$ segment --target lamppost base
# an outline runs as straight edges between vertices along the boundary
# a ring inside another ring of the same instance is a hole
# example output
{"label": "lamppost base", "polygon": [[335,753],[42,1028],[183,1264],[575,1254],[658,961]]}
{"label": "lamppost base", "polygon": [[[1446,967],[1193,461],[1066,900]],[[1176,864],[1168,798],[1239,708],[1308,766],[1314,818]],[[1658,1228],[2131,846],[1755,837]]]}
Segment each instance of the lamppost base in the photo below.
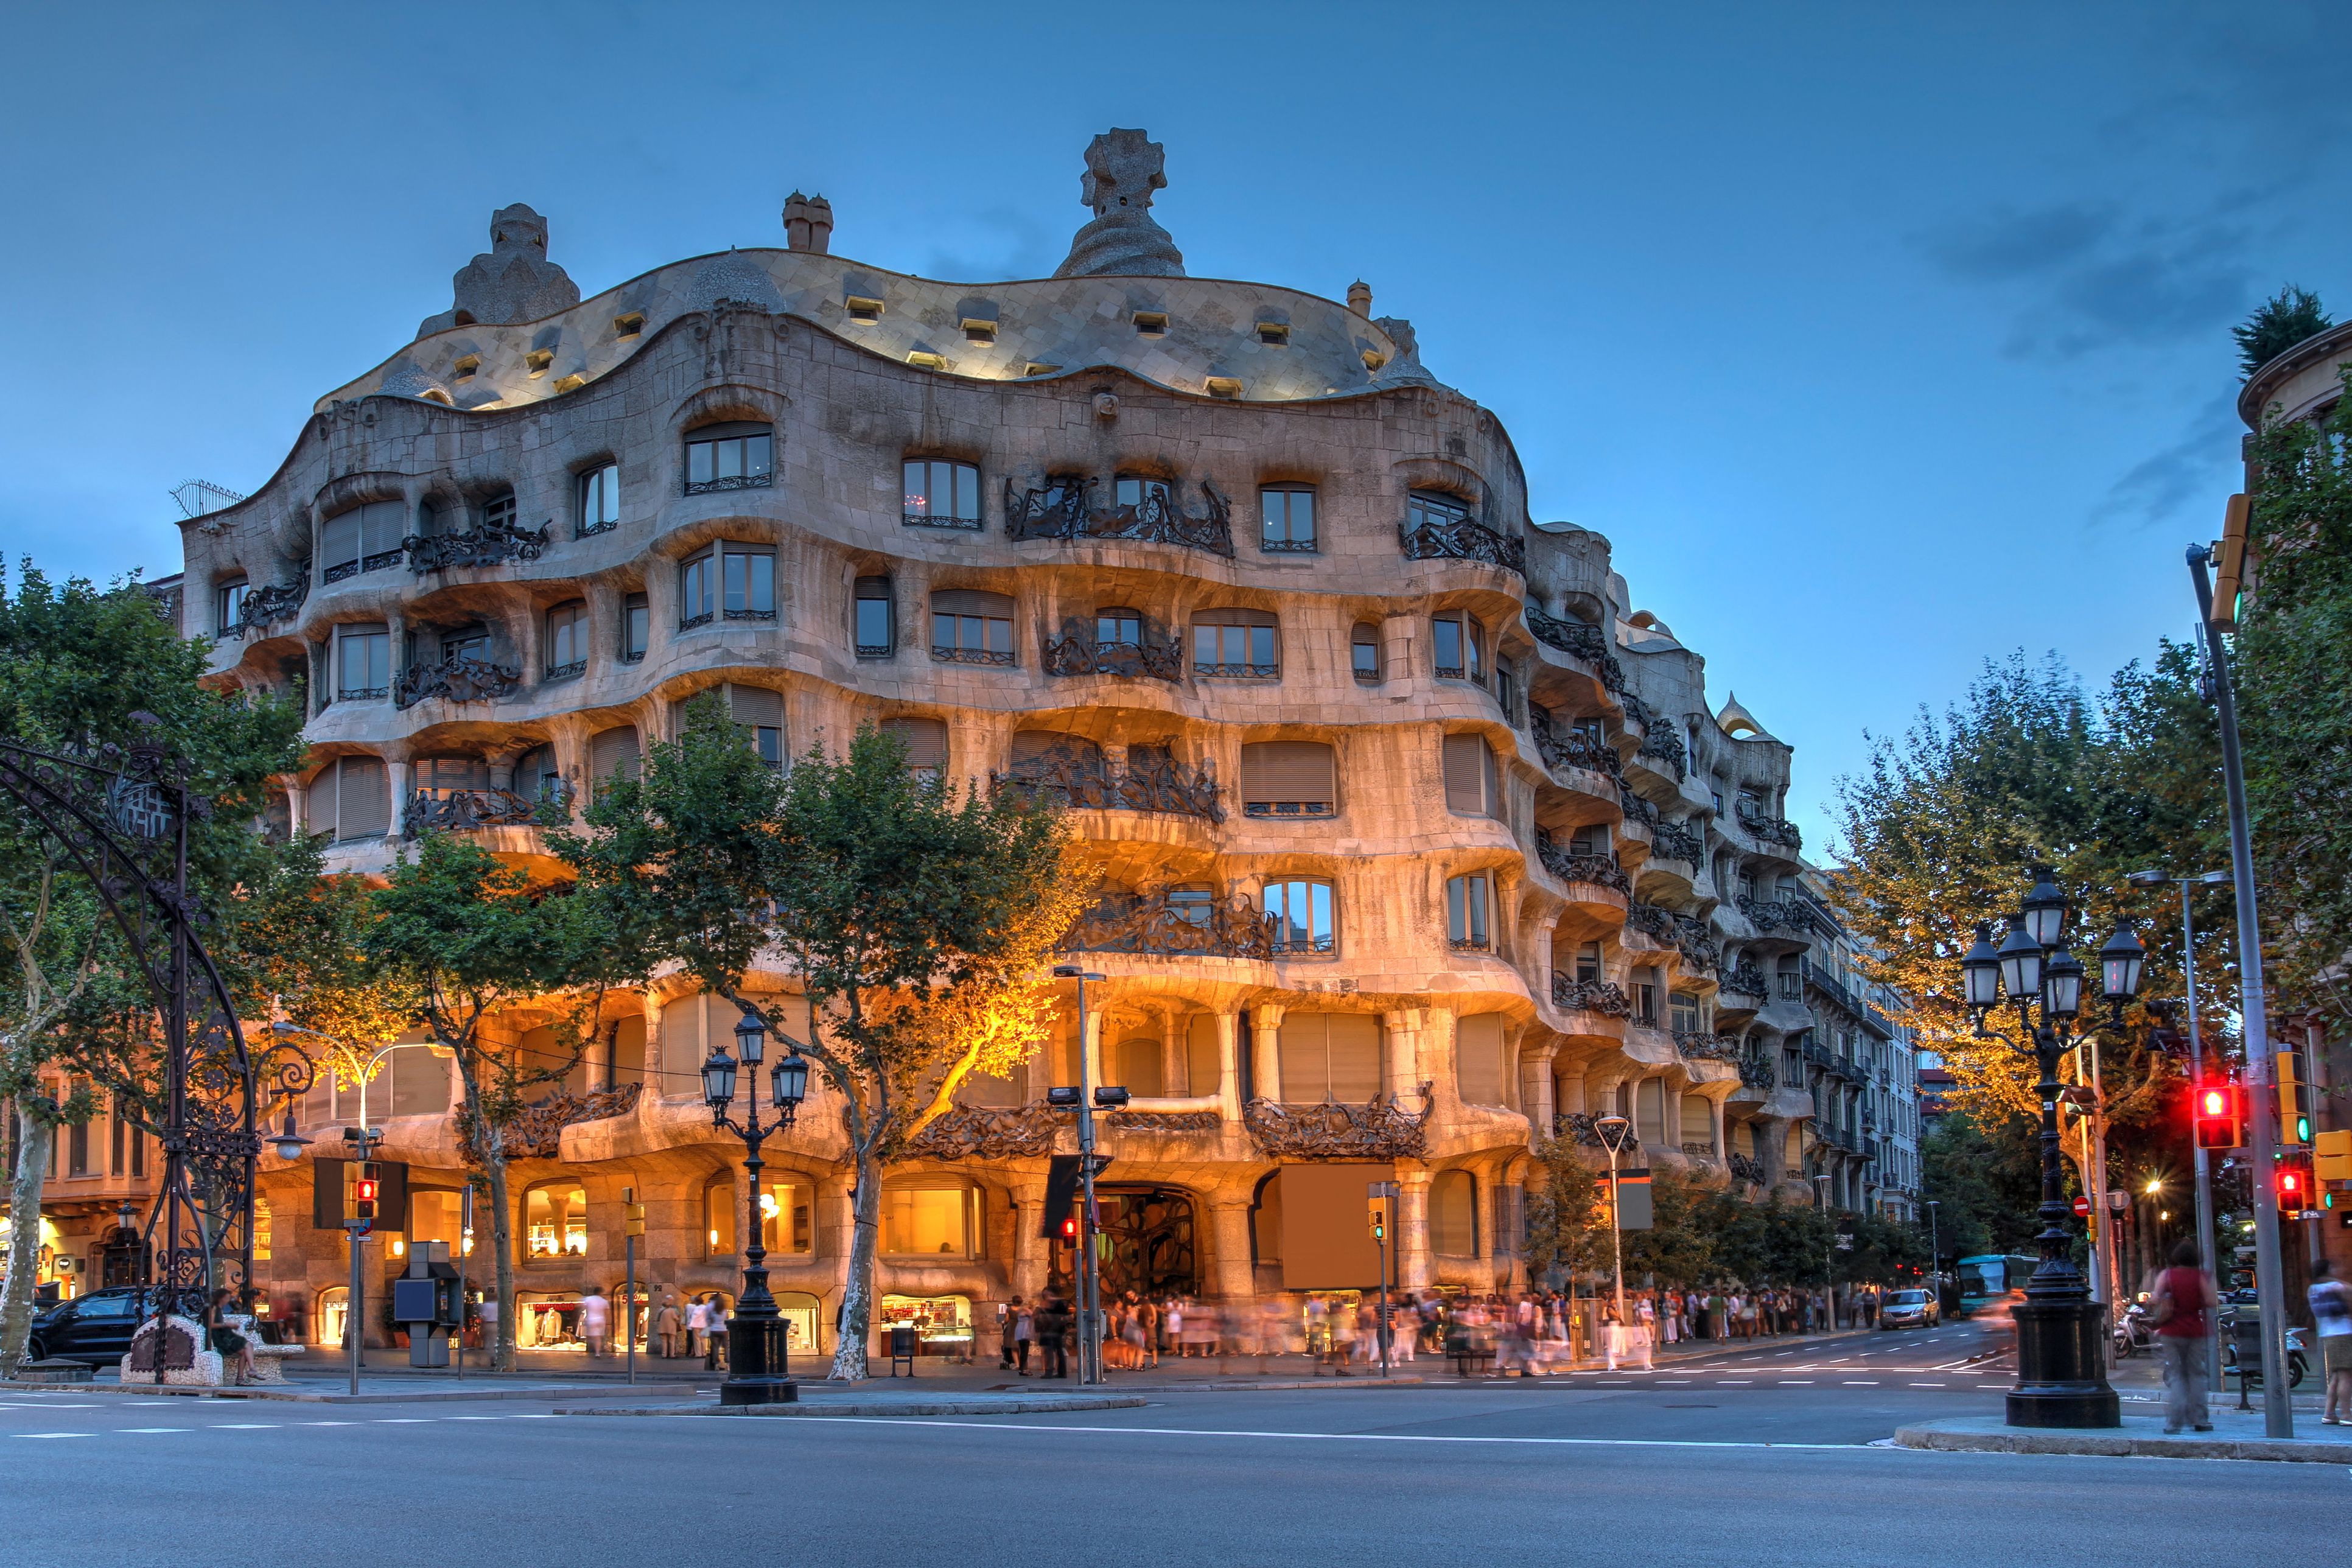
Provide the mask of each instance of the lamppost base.
{"label": "lamppost base", "polygon": [[2019,1382],[2006,1398],[2006,1425],[2017,1428],[2117,1428],[2121,1425],[2118,1395],[2105,1379],[2103,1338],[2106,1331],[2107,1311],[2103,1304],[2092,1301],[2034,1302],[2029,1300],[2012,1310],[2018,1333]]}
{"label": "lamppost base", "polygon": [[719,1386],[719,1403],[723,1407],[798,1403],[798,1384],[789,1376],[748,1376],[725,1380]]}

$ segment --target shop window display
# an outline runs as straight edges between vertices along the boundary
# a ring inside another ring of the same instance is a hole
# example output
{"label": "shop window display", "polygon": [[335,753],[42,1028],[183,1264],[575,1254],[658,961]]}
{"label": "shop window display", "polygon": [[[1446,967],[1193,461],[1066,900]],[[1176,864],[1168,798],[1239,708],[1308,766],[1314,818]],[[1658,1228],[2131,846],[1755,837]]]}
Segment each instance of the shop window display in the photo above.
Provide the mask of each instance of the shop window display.
{"label": "shop window display", "polygon": [[967,1188],[904,1186],[887,1189],[882,1197],[882,1251],[887,1254],[969,1256],[971,1194]]}
{"label": "shop window display", "polygon": [[586,1199],[583,1187],[575,1183],[552,1184],[531,1189],[525,1197],[525,1258],[535,1260],[585,1257],[587,1250]]}
{"label": "shop window display", "polygon": [[888,1330],[908,1325],[916,1329],[919,1354],[970,1360],[973,1342],[970,1298],[959,1295],[925,1298],[885,1294],[874,1322],[878,1355],[888,1354]]}

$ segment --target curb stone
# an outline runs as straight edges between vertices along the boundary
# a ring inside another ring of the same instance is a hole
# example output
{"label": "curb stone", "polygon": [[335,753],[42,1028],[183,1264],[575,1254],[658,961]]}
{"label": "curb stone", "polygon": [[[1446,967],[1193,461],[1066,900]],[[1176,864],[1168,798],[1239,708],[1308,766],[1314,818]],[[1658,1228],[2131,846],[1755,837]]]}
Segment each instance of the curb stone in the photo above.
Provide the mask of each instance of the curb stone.
{"label": "curb stone", "polygon": [[723,1406],[713,1404],[667,1405],[641,1407],[573,1406],[555,1409],[557,1415],[598,1416],[845,1417],[965,1415],[1066,1412],[1146,1406],[1150,1402],[1139,1395],[995,1400],[950,1399],[916,1402],[820,1401],[751,1406]]}
{"label": "curb stone", "polygon": [[2352,1441],[2284,1440],[2206,1434],[2169,1436],[2117,1431],[2028,1429],[1981,1431],[1930,1425],[1898,1428],[1893,1441],[1898,1447],[1945,1452],[1985,1452],[2325,1463],[2352,1465]]}

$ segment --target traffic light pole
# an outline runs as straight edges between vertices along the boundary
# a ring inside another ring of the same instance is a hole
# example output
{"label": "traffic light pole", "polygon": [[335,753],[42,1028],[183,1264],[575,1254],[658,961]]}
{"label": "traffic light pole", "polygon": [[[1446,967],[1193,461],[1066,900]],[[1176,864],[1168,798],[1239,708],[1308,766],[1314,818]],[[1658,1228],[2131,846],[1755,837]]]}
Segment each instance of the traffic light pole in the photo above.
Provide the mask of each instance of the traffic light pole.
{"label": "traffic light pole", "polygon": [[2187,556],[2198,603],[2222,752],[2236,912],[2249,1138],[2252,1152],[2265,1436],[2279,1439],[2293,1438],[2294,1428],[2285,1351],[2284,1275],[2274,1177],[2277,1129],[2269,1089],[2273,1072],[2268,1038],[2261,937],[2256,910],[2249,821],[2231,681],[2220,631],[2214,626],[2208,547],[2192,543]]}
{"label": "traffic light pole", "polygon": [[1085,990],[1086,975],[1076,975],[1079,1024],[1079,1101],[1077,1109],[1077,1133],[1082,1192],[1080,1201],[1078,1290],[1080,1299],[1077,1340],[1081,1384],[1102,1384],[1100,1287],[1097,1255],[1096,1137],[1093,1115],[1090,1042]]}
{"label": "traffic light pole", "polygon": [[[2210,1184],[2210,1155],[2200,1141],[2192,1138],[2196,1225],[2201,1263],[2218,1284],[2222,1277],[2220,1267],[2221,1244],[2215,1235]],[[2193,1086],[2204,1083],[2196,983],[2193,925],[2190,897],[2192,878],[2178,879],[2181,898],[2187,1013]],[[2218,1313],[2208,1315],[2208,1393],[2222,1392]]]}

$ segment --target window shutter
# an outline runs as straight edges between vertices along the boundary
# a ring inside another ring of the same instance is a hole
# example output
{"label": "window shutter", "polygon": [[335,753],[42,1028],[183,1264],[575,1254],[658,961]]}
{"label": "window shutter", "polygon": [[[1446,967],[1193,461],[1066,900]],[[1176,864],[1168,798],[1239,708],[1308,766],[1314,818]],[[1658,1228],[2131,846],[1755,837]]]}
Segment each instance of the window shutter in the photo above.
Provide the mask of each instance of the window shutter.
{"label": "window shutter", "polygon": [[368,502],[360,511],[360,540],[363,553],[371,555],[386,552],[398,548],[404,532],[405,504],[398,500]]}
{"label": "window shutter", "polygon": [[338,1159],[315,1157],[310,1161],[314,1187],[312,1225],[315,1229],[328,1231],[339,1229],[344,1224],[344,1171],[347,1162]]}
{"label": "window shutter", "polygon": [[1001,594],[976,590],[955,589],[935,591],[930,597],[933,609],[939,613],[1012,618],[1014,602],[1010,596]]}
{"label": "window shutter", "polygon": [[601,780],[616,774],[632,780],[638,776],[639,749],[637,732],[634,725],[625,725],[604,731],[593,737],[591,743],[591,773],[593,779]]}
{"label": "window shutter", "polygon": [[730,715],[736,723],[745,726],[783,728],[785,721],[784,694],[772,689],[730,682],[724,689]]}
{"label": "window shutter", "polygon": [[1483,737],[1475,733],[1446,735],[1444,743],[1444,771],[1447,807],[1454,811],[1468,815],[1491,816],[1490,800],[1491,753]]}
{"label": "window shutter", "polygon": [[1278,1028],[1277,1044],[1281,1079],[1281,1100],[1293,1104],[1319,1104],[1330,1097],[1328,1015],[1286,1012]]}
{"label": "window shutter", "polygon": [[337,839],[382,836],[389,830],[390,811],[385,770],[382,761],[373,758],[344,757],[337,764]]}
{"label": "window shutter", "polygon": [[1202,610],[1193,616],[1194,624],[1206,626],[1278,626],[1277,618],[1273,613],[1255,609],[1228,607]]}
{"label": "window shutter", "polygon": [[1381,1089],[1381,1035],[1379,1018],[1367,1014],[1335,1014],[1328,1016],[1331,1098],[1345,1103],[1364,1104],[1378,1096]]}
{"label": "window shutter", "polygon": [[1308,742],[1270,742],[1247,743],[1242,749],[1242,791],[1244,803],[1317,802],[1336,805],[1336,759],[1333,748],[1327,743]]}
{"label": "window shutter", "polygon": [[361,510],[354,509],[327,519],[322,526],[320,549],[322,567],[332,567],[357,560],[360,554]]}
{"label": "window shutter", "polygon": [[942,720],[935,718],[898,718],[885,721],[881,727],[883,732],[898,737],[907,748],[908,768],[919,770],[944,771],[947,760],[947,727]]}
{"label": "window shutter", "polygon": [[1504,1104],[1502,1016],[1490,1013],[1461,1016],[1456,1023],[1455,1041],[1457,1091],[1462,1100],[1468,1104],[1500,1107]]}
{"label": "window shutter", "polygon": [[1219,1093],[1221,1089],[1222,1065],[1217,1020],[1213,1015],[1201,1014],[1191,1018],[1186,1042],[1187,1093],[1196,1097]]}

